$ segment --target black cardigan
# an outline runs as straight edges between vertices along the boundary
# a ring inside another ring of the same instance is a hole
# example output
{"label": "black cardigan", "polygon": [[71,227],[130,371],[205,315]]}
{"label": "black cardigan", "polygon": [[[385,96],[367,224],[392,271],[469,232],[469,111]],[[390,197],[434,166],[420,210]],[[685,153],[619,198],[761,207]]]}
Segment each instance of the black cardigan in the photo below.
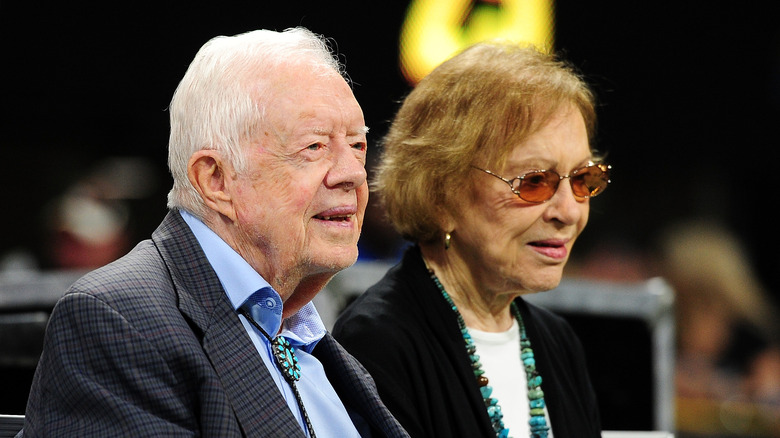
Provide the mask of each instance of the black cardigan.
{"label": "black cardigan", "polygon": [[[422,259],[419,246],[408,249],[401,263],[390,269],[382,280],[356,299],[337,320],[333,332],[337,340],[367,368],[375,380],[381,397],[389,409],[413,437],[424,438],[438,437],[455,438],[495,437],[469,361],[455,316],[430,277]],[[600,421],[596,398],[586,369],[583,349],[571,327],[561,317],[518,298],[516,302],[523,318],[537,361],[537,368],[543,378],[543,388],[554,438],[575,438],[600,437]]]}

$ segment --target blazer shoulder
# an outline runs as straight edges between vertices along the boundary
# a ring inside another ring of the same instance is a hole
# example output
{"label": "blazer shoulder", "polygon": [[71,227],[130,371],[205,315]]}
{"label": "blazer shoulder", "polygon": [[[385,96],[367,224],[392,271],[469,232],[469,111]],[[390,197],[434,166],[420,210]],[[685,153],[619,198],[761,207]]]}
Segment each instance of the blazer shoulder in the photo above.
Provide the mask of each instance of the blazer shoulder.
{"label": "blazer shoulder", "polygon": [[111,263],[87,273],[71,285],[65,294],[80,293],[87,293],[102,299],[109,301],[115,296],[136,291],[153,291],[157,293],[174,289],[166,265],[151,240],[145,240],[140,243],[126,255]]}

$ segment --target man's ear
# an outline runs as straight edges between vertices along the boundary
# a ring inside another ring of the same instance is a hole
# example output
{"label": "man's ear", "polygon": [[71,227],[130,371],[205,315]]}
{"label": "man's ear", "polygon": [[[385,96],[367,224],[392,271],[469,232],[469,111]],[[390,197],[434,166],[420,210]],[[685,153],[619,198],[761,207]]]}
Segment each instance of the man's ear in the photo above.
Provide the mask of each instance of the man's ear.
{"label": "man's ear", "polygon": [[208,208],[226,217],[231,221],[235,221],[236,217],[230,190],[232,169],[222,158],[221,154],[214,150],[200,150],[192,155],[188,164],[188,180],[199,194]]}

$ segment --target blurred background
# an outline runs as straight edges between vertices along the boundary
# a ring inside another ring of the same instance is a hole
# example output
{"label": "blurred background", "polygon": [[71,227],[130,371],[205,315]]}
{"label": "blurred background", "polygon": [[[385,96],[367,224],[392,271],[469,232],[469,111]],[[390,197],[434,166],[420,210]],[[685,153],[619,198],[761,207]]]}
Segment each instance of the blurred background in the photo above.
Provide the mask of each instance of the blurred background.
{"label": "blurred background", "polygon": [[[552,3],[550,41],[555,51],[574,64],[596,91],[600,108],[597,147],[614,167],[612,188],[593,202],[590,224],[574,252],[568,275],[617,282],[635,282],[655,276],[666,277],[678,293],[677,310],[681,320],[702,322],[683,340],[688,326],[678,324],[678,360],[679,428],[695,436],[780,436],[780,358],[776,350],[780,278],[777,171],[780,158],[780,3],[772,0],[741,2],[679,1],[558,0]],[[34,274],[86,269],[115,259],[152,232],[165,214],[165,195],[171,183],[166,166],[168,127],[167,105],[178,82],[198,48],[211,37],[262,28],[278,30],[299,25],[334,39],[370,128],[369,168],[378,157],[378,142],[413,81],[400,63],[402,29],[413,24],[427,29],[437,17],[408,16],[411,6],[434,2],[461,9],[457,33],[468,32],[472,17],[493,16],[497,21],[516,1],[274,1],[166,2],[31,2],[0,0],[0,24],[2,73],[0,146],[5,160],[0,242],[0,284],[16,284]],[[375,204],[371,202],[361,243],[361,261],[395,261],[403,243],[387,226]],[[753,409],[727,428],[724,414]],[[694,382],[706,369],[714,376],[705,382]],[[0,404],[0,414],[17,408],[13,403]],[[14,300],[7,286],[0,304]],[[718,401],[713,405],[686,402],[698,399]]]}

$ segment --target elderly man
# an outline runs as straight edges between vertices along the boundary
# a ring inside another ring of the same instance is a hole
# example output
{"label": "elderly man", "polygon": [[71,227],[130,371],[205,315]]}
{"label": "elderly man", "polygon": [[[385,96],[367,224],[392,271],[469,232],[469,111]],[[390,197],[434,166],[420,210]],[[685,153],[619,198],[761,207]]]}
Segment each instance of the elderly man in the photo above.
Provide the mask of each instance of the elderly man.
{"label": "elderly man", "polygon": [[213,39],[200,49],[176,91],[170,107],[169,166],[175,182],[167,200],[171,211],[153,235],[121,259],[83,277],[70,288],[54,309],[27,407],[24,436],[144,436],[403,437],[407,435],[378,398],[375,385],[362,366],[327,333],[311,301],[333,275],[356,261],[358,240],[368,196],[365,171],[366,133],[362,111],[325,41],[310,32],[300,27],[282,32],[260,31]]}

